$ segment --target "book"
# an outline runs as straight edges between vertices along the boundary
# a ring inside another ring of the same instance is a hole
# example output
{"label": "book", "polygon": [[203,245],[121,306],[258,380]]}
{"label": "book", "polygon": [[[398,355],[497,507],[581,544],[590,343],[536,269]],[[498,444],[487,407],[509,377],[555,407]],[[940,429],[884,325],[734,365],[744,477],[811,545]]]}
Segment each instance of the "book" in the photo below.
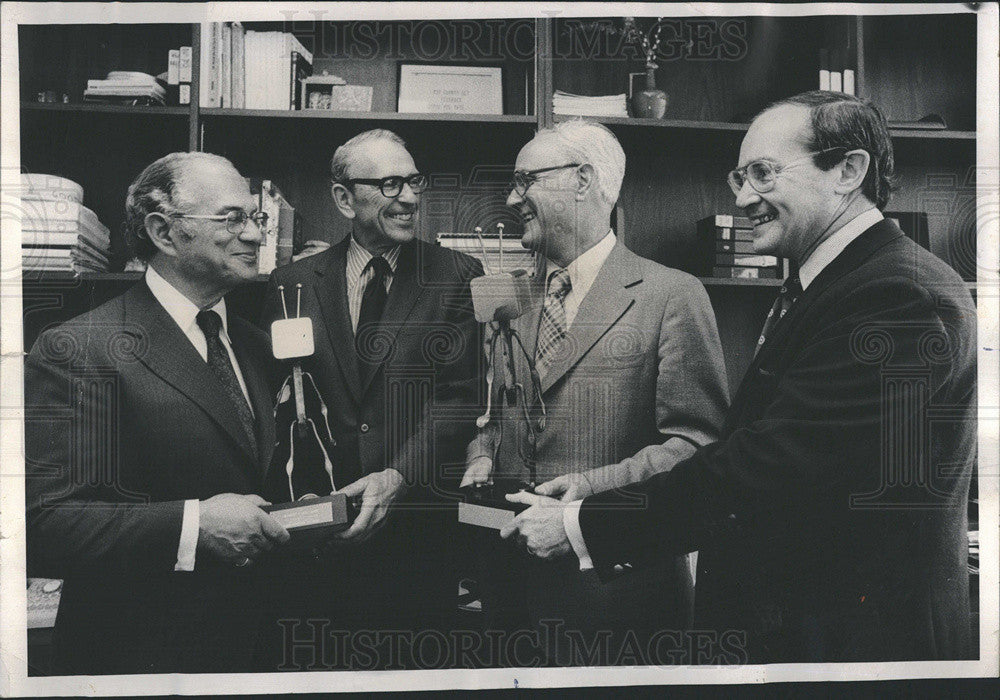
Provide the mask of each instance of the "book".
{"label": "book", "polygon": [[779,269],[775,267],[749,267],[727,266],[716,266],[712,268],[712,277],[738,279],[779,279]]}
{"label": "book", "polygon": [[220,91],[220,107],[227,108],[232,108],[232,91],[233,87],[232,78],[232,28],[230,23],[220,23],[219,51]]}
{"label": "book", "polygon": [[168,60],[167,83],[170,85],[178,85],[180,81],[179,76],[180,49],[171,49],[168,53]]}
{"label": "book", "polygon": [[218,44],[215,23],[204,23],[200,24],[201,42],[199,68],[200,81],[199,94],[199,106],[209,108],[220,106],[220,100],[218,79],[219,75],[218,58]]}
{"label": "book", "polygon": [[779,263],[779,259],[775,256],[770,255],[721,253],[717,252],[715,258],[715,265],[730,266],[771,267],[776,267]]}
{"label": "book", "polygon": [[232,107],[236,109],[245,109],[245,31],[241,23],[237,21],[232,23],[231,34],[232,44],[231,48],[232,64]]}
{"label": "book", "polygon": [[192,82],[192,46],[182,46],[179,50],[178,75],[179,83],[188,83]]}
{"label": "book", "polygon": [[716,240],[716,253],[728,253],[751,254],[756,252],[753,246],[753,242],[748,240]]}
{"label": "book", "polygon": [[21,173],[20,178],[21,189],[18,193],[22,200],[48,200],[53,201],[64,200],[79,203],[83,202],[83,189],[79,184],[71,180],[55,175],[31,173]]}

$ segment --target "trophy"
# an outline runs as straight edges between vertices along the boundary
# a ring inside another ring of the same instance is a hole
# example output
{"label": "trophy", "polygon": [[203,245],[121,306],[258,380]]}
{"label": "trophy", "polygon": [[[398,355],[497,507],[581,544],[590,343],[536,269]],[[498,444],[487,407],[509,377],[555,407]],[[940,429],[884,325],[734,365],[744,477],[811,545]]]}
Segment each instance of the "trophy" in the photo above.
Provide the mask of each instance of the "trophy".
{"label": "trophy", "polygon": [[[274,418],[279,433],[275,453],[275,463],[285,460],[285,470],[271,469],[265,493],[289,497],[289,502],[263,507],[290,532],[293,546],[311,546],[346,528],[356,513],[357,505],[349,502],[344,494],[337,494],[330,454],[336,444],[329,426],[328,408],[312,376],[302,369],[302,359],[311,356],[314,350],[311,318],[300,316],[301,284],[296,284],[296,316],[289,319],[283,285],[278,286],[284,318],[273,322],[271,328],[273,355],[277,360],[292,360],[291,373],[282,384],[275,401]],[[286,433],[287,423],[287,444],[283,439]]]}
{"label": "trophy", "polygon": [[[483,250],[487,274],[472,280],[470,284],[476,321],[487,324],[490,332],[486,348],[487,361],[487,405],[485,413],[477,418],[477,427],[481,429],[487,426],[493,418],[494,404],[502,404],[516,413],[527,427],[528,454],[518,441],[518,455],[527,469],[529,479],[505,478],[493,479],[492,483],[476,484],[463,488],[463,501],[459,503],[459,522],[499,530],[527,505],[508,502],[505,495],[521,491],[532,491],[536,484],[536,474],[533,451],[537,433],[545,429],[545,407],[541,397],[541,383],[531,355],[525,348],[519,334],[511,326],[511,321],[521,316],[529,308],[529,282],[527,273],[520,269],[507,273],[503,272],[503,223],[497,223],[500,240],[500,272],[494,274],[489,267],[480,226],[474,229]],[[524,385],[517,375],[514,352],[520,353],[529,369],[529,380],[539,404],[537,415],[533,416]],[[504,435],[504,421],[500,419],[498,436],[493,452],[494,470]]]}

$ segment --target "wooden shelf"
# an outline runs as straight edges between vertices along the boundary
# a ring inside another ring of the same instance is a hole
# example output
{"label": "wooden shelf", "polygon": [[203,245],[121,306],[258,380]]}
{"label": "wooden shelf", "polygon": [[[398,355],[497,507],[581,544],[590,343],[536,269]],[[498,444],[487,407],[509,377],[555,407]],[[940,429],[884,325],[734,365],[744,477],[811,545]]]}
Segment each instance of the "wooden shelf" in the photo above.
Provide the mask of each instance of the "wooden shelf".
{"label": "wooden shelf", "polygon": [[[621,117],[584,117],[611,126],[617,125],[640,128],[659,128],[701,131],[719,131],[733,133],[745,133],[750,124],[743,123],[685,120]],[[976,140],[976,131],[920,129],[890,129],[891,137],[900,139],[962,140]],[[556,123],[578,118],[570,115],[555,114],[553,118]]]}
{"label": "wooden shelf", "polygon": [[72,113],[95,113],[176,116],[187,116],[191,113],[188,106],[132,106],[96,103],[45,103],[21,101],[21,110]]}
{"label": "wooden shelf", "polygon": [[698,279],[707,287],[780,287],[783,281],[779,279],[745,279],[727,278],[699,277]]}
{"label": "wooden shelf", "polygon": [[310,109],[304,110],[259,110],[216,108],[206,108],[200,110],[201,117],[243,117],[293,119],[358,120],[369,121],[421,121],[436,122],[445,121],[484,124],[492,123],[497,124],[513,123],[522,124],[536,124],[537,118],[532,115],[491,115],[428,113],[364,112],[352,112]]}

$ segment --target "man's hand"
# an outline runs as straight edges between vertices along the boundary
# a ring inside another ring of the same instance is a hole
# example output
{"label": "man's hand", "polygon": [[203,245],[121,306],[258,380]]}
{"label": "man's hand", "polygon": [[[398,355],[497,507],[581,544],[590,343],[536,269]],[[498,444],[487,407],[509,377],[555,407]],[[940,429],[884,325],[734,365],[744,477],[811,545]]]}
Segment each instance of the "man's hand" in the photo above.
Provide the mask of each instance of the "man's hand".
{"label": "man's hand", "polygon": [[592,484],[584,473],[570,473],[540,484],[534,490],[536,494],[558,498],[563,502],[572,502],[594,494]]}
{"label": "man's hand", "polygon": [[260,507],[269,503],[257,495],[244,495],[225,493],[199,502],[199,523],[198,548],[234,565],[244,566],[275,546],[287,542],[290,536],[286,529]]}
{"label": "man's hand", "polygon": [[459,487],[462,488],[474,484],[484,484],[489,482],[491,476],[493,464],[491,458],[486,456],[478,456],[469,462],[462,480]]}
{"label": "man's hand", "polygon": [[544,560],[550,560],[570,553],[572,549],[563,522],[563,512],[566,507],[564,503],[548,497],[524,492],[506,495],[508,501],[532,505],[520,514],[510,523],[504,526],[500,533],[502,538],[507,539],[515,535],[530,553]]}
{"label": "man's hand", "polygon": [[355,542],[367,540],[383,523],[391,504],[402,494],[405,485],[402,475],[396,469],[387,469],[367,475],[338,491],[350,498],[361,495],[362,503],[359,514],[350,528],[335,535],[337,539]]}

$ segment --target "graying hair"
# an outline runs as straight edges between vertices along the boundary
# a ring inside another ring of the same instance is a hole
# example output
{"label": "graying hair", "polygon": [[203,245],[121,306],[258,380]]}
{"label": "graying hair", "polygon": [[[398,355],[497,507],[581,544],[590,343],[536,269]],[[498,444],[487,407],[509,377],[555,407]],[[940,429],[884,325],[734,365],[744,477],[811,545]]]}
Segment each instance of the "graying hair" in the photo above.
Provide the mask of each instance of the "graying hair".
{"label": "graying hair", "polygon": [[406,147],[405,141],[392,131],[385,129],[374,129],[362,133],[355,136],[336,149],[331,160],[331,177],[334,182],[343,182],[349,178],[348,171],[352,156],[359,146],[370,141],[385,140]]}
{"label": "graying hair", "polygon": [[608,128],[599,123],[582,119],[572,119],[538,131],[536,137],[554,137],[571,160],[584,164],[590,164],[596,172],[599,190],[605,203],[612,207],[617,203],[625,171],[626,156],[618,140]]}
{"label": "graying hair", "polygon": [[149,238],[145,229],[145,217],[152,212],[173,213],[180,206],[178,185],[185,170],[198,163],[210,163],[223,164],[235,169],[229,160],[219,155],[201,152],[175,152],[158,159],[144,169],[128,189],[125,205],[125,240],[131,254],[143,260],[149,260],[158,250]]}

